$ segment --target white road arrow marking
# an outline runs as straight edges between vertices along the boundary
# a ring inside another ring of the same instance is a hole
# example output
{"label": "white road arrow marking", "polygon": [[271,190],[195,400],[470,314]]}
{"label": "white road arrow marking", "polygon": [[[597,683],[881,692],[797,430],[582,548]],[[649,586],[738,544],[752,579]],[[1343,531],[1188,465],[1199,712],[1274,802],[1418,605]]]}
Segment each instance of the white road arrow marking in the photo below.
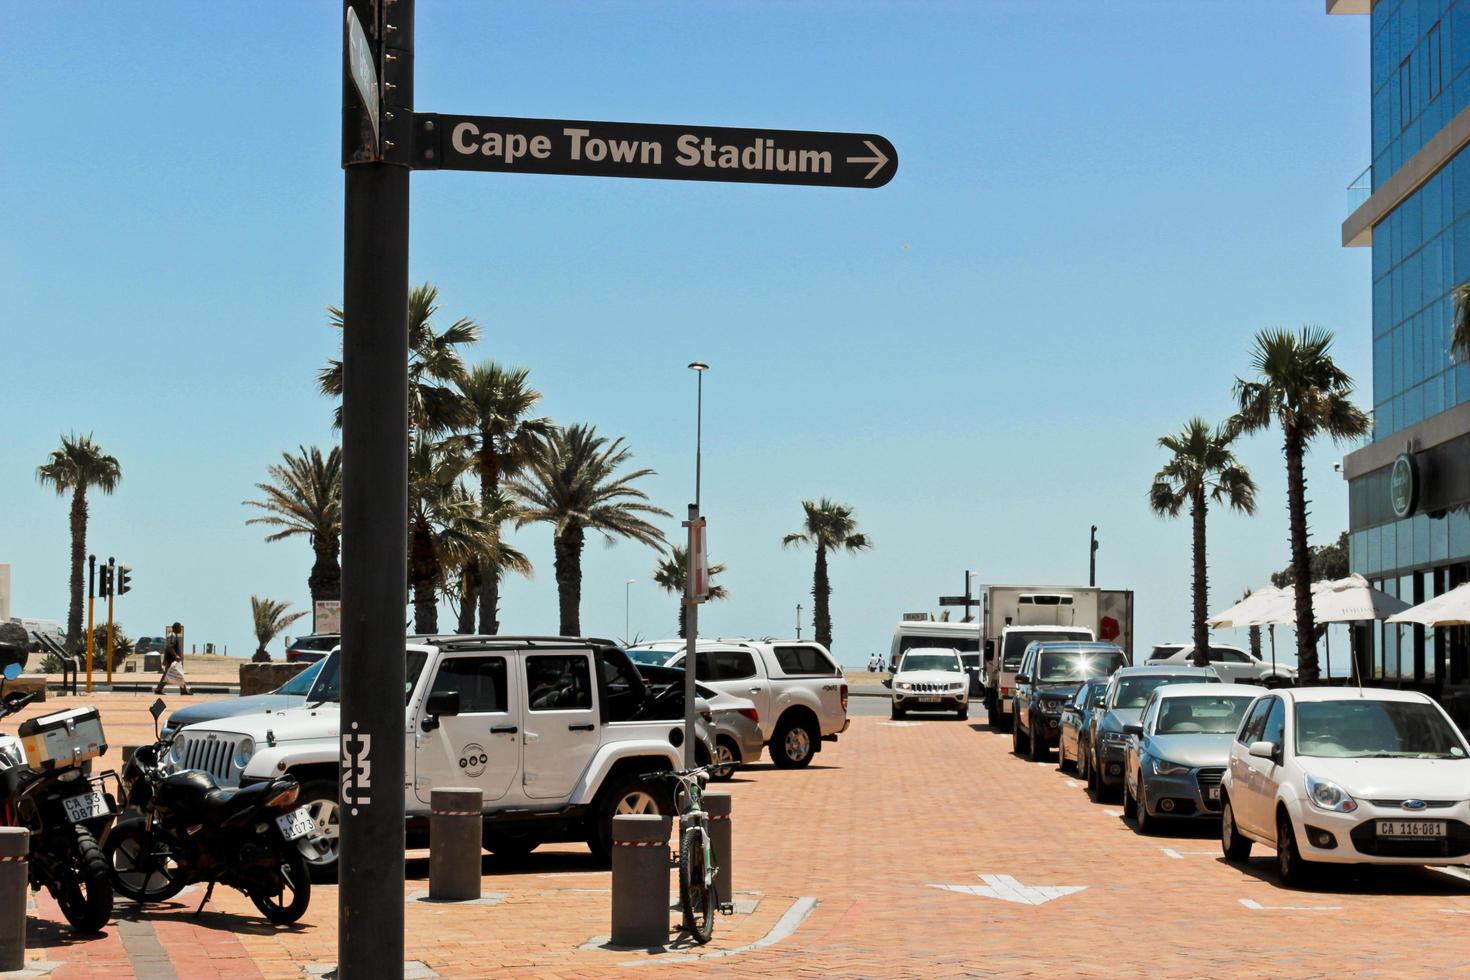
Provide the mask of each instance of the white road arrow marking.
{"label": "white road arrow marking", "polygon": [[875,155],[871,157],[846,157],[846,163],[874,163],[873,167],[865,176],[864,180],[871,180],[889,161],[885,154],[869,140],[863,140],[865,146]]}
{"label": "white road arrow marking", "polygon": [[1250,899],[1240,899],[1239,901],[1245,908],[1253,910],[1277,910],[1300,911],[1336,911],[1341,910],[1342,906],[1264,906]]}
{"label": "white road arrow marking", "polygon": [[1039,905],[1070,894],[1084,890],[1087,886],[1024,886],[1010,875],[979,874],[985,885],[932,884],[931,886],[943,890],[997,899],[1018,904]]}

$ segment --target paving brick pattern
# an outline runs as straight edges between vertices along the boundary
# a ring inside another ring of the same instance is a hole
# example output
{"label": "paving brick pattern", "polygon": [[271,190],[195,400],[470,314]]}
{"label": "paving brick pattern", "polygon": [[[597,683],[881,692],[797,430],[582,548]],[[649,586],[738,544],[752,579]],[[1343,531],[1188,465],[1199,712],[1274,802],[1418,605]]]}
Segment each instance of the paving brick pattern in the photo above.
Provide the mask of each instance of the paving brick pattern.
{"label": "paving brick pattern", "polygon": [[[881,718],[858,718],[839,744],[827,746],[810,770],[789,772],[762,765],[727,784],[734,797],[736,888],[759,900],[753,913],[720,919],[711,945],[655,952],[608,949],[610,874],[596,869],[580,846],[548,847],[515,864],[485,856],[483,890],[508,896],[497,905],[448,906],[406,901],[406,959],[421,961],[442,977],[586,976],[667,971],[795,976],[1079,975],[1088,976],[1292,976],[1349,972],[1432,975],[1470,973],[1470,881],[1423,869],[1330,874],[1314,891],[1282,890],[1275,881],[1270,852],[1261,848],[1246,870],[1222,862],[1213,827],[1181,828],[1145,838],[1054,769],[1010,756],[1008,741],[979,724],[940,720],[894,726]],[[240,894],[219,888],[203,916],[192,917],[202,892],[192,891],[144,916],[119,899],[119,915],[152,925],[177,977],[302,977],[306,967],[336,960],[336,889],[318,886],[307,918],[292,928],[271,927]],[[43,895],[30,928],[31,959],[62,963],[56,977],[145,977],[113,927],[101,938],[78,941],[65,931],[54,903]],[[96,697],[115,745],[149,731],[144,697]],[[934,886],[1021,887],[1085,888],[1037,905]],[[818,902],[794,933],[770,945],[752,949],[803,896]],[[411,851],[404,896],[426,888],[427,856]]]}

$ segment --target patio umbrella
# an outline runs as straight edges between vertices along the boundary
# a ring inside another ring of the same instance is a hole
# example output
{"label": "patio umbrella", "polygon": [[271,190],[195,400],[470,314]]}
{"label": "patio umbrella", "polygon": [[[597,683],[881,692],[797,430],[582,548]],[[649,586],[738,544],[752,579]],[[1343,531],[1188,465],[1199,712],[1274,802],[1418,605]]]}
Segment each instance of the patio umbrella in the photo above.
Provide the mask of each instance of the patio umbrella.
{"label": "patio umbrella", "polygon": [[1393,623],[1422,625],[1428,627],[1440,627],[1470,625],[1470,583],[1466,583],[1425,602],[1388,617],[1387,622]]}
{"label": "patio umbrella", "polygon": [[1273,675],[1276,667],[1276,655],[1274,637],[1274,623],[1291,623],[1294,619],[1294,593],[1289,589],[1267,586],[1253,592],[1236,604],[1208,619],[1207,623],[1214,628],[1235,628],[1267,625],[1269,629]]}
{"label": "patio umbrella", "polygon": [[[1336,622],[1347,623],[1385,620],[1410,608],[1410,604],[1371,587],[1363,575],[1351,574],[1343,579],[1318,581],[1312,585],[1313,619],[1318,623],[1328,624]],[[1330,638],[1326,642],[1327,676],[1330,677]]]}

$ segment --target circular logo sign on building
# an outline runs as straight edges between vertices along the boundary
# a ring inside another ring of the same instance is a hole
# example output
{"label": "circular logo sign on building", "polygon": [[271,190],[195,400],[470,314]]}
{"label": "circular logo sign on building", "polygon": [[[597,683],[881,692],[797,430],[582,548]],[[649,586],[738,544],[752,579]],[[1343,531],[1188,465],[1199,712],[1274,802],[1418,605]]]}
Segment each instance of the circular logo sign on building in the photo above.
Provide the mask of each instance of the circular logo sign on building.
{"label": "circular logo sign on building", "polygon": [[1417,461],[1412,453],[1403,453],[1396,458],[1391,469],[1389,488],[1391,506],[1396,517],[1403,518],[1412,515],[1417,507],[1419,498],[1419,471]]}

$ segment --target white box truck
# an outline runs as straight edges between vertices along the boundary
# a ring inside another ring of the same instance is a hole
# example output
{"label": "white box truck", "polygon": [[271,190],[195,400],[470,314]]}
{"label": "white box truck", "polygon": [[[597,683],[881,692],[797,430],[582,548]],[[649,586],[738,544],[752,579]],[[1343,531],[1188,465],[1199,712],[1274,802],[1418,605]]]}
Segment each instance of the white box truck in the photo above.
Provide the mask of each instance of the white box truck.
{"label": "white box truck", "polygon": [[981,672],[982,696],[991,728],[1008,731],[1011,719],[1014,676],[1028,644],[1041,641],[1100,640],[1118,643],[1132,662],[1133,592],[1078,586],[989,586],[984,590],[982,619],[983,637]]}

